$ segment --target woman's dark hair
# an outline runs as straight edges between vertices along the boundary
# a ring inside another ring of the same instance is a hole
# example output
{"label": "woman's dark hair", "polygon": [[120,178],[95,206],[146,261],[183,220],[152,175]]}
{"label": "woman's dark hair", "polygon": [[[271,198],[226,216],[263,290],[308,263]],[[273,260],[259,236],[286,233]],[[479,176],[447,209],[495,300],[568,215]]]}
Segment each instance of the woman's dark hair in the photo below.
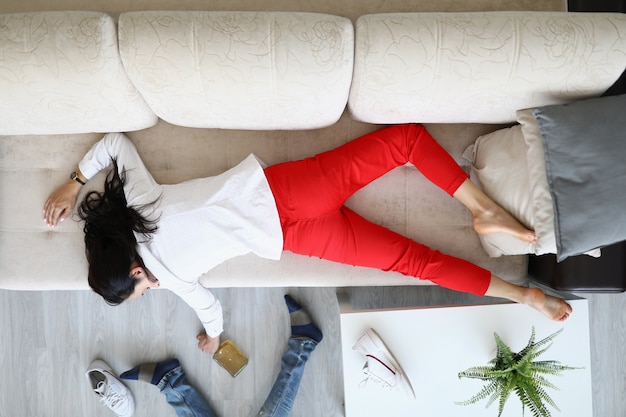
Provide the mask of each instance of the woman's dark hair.
{"label": "woman's dark hair", "polygon": [[144,267],[143,263],[137,252],[137,241],[133,232],[140,233],[147,238],[157,230],[156,221],[147,220],[141,213],[142,207],[128,207],[124,189],[126,179],[125,170],[119,174],[117,162],[114,158],[112,172],[107,176],[103,192],[92,191],[88,193],[78,209],[78,216],[85,222],[84,226],[86,254],[89,265],[88,282],[92,289],[99,294],[111,305],[118,305],[130,296],[133,292],[137,281],[128,275],[133,262],[137,262],[140,266]]}

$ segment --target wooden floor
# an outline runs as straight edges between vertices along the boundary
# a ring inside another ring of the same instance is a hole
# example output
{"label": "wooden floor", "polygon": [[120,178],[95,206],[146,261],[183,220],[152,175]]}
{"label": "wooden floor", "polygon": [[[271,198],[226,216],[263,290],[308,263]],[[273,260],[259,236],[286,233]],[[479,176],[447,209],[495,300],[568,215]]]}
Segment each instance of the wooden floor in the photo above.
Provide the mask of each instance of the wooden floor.
{"label": "wooden floor", "polygon": [[[61,292],[15,292],[0,290],[0,388],[0,417],[112,416],[112,412],[98,404],[83,375],[92,359],[103,358],[118,374],[141,362],[178,357],[192,382],[201,390],[220,417],[253,417],[271,388],[288,335],[288,317],[282,294],[289,293],[306,306],[326,335],[308,364],[292,417],[343,416],[339,315],[335,288],[281,289],[220,289],[215,291],[225,306],[226,327],[225,336],[235,342],[251,359],[248,366],[235,380],[195,346],[195,336],[201,329],[193,312],[179,299],[167,291],[155,290],[141,299],[116,307],[107,306],[98,296],[87,291]],[[594,410],[594,417],[626,416],[626,360],[623,354],[626,343],[626,294],[588,296],[590,303],[591,340]],[[352,288],[349,293],[356,308],[391,307],[488,301],[434,287]],[[134,394],[137,405],[136,417],[172,417],[176,415],[155,387],[134,381],[126,383]]]}
{"label": "wooden floor", "polygon": [[[0,336],[0,417],[111,416],[111,412],[98,403],[96,395],[91,393],[83,374],[93,359],[100,358],[109,363],[117,375],[141,362],[178,357],[191,380],[204,394],[219,416],[253,416],[267,395],[277,373],[288,335],[288,315],[283,299],[284,289],[239,289],[215,291],[224,304],[227,327],[224,335],[234,341],[250,359],[248,366],[235,380],[214,362],[212,358],[197,349],[195,337],[202,328],[193,311],[169,291],[155,290],[138,300],[115,307],[108,306],[99,296],[87,291],[63,292],[16,292],[0,291],[1,325]],[[342,400],[341,358],[339,349],[338,309],[333,290],[316,289],[304,291],[290,291],[296,299],[307,305],[324,330],[326,337],[308,364],[311,372],[305,374],[299,405],[293,416],[315,415],[309,412],[311,404],[328,416],[341,416]],[[127,384],[134,394],[137,405],[136,417],[176,416],[155,386],[132,381]]]}

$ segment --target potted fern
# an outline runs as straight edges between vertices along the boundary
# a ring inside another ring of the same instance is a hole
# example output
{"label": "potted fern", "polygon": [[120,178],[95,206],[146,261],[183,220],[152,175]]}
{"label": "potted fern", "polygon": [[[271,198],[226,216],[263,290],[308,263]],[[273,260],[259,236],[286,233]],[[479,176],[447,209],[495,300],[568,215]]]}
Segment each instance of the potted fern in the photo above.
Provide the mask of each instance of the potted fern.
{"label": "potted fern", "polygon": [[546,379],[546,375],[560,375],[564,370],[581,369],[563,365],[556,361],[536,361],[535,359],[547,350],[551,345],[552,340],[564,329],[562,329],[535,343],[535,330],[533,326],[531,338],[525,348],[518,353],[513,352],[502,340],[497,333],[494,333],[497,349],[495,358],[490,361],[488,366],[479,366],[470,368],[458,374],[459,378],[468,378],[484,380],[486,383],[481,390],[467,401],[456,403],[460,405],[471,405],[488,398],[486,409],[498,399],[499,407],[498,417],[502,414],[506,402],[513,392],[521,400],[523,413],[527,407],[532,413],[533,417],[551,417],[550,411],[547,407],[548,405],[560,411],[548,394],[545,388],[559,389]]}

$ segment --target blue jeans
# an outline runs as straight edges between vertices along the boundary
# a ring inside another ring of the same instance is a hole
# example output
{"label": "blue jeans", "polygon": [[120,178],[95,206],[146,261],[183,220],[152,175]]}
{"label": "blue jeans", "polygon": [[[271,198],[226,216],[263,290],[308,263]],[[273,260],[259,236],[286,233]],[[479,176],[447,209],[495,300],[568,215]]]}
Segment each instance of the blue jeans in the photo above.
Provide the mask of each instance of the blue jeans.
{"label": "blue jeans", "polygon": [[[288,348],[281,359],[281,369],[277,377],[268,397],[256,417],[288,417],[292,409],[304,370],[305,365],[316,346],[316,342],[307,338],[292,338],[288,339]],[[177,367],[166,374],[159,383],[158,387],[165,396],[167,401],[175,410],[178,417],[217,417],[202,396],[188,381],[182,368]]]}
{"label": "blue jeans", "polygon": [[188,381],[182,368],[180,366],[166,373],[157,386],[166,397],[167,402],[174,408],[178,417],[216,417],[214,413],[208,404],[196,389]]}

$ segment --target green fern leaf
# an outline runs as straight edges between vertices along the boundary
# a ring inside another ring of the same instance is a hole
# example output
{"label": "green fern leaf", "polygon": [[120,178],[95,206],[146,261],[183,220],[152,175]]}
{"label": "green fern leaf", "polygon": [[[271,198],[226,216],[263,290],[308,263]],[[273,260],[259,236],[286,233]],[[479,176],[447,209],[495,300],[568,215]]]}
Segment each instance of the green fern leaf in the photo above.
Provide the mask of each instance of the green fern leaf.
{"label": "green fern leaf", "polygon": [[490,407],[494,402],[498,401],[498,417],[502,414],[505,405],[512,393],[516,394],[522,405],[522,411],[529,410],[533,417],[551,417],[549,407],[559,410],[555,403],[545,389],[559,389],[544,376],[560,376],[564,371],[569,370],[582,369],[563,365],[554,360],[541,361],[535,360],[551,348],[553,339],[564,330],[562,329],[535,343],[535,330],[533,326],[528,343],[520,352],[514,353],[495,332],[494,334],[496,345],[496,357],[489,361],[489,365],[473,367],[458,373],[459,378],[470,378],[483,380],[487,383],[479,392],[468,400],[455,403],[461,405],[468,405],[487,400],[486,408]]}

